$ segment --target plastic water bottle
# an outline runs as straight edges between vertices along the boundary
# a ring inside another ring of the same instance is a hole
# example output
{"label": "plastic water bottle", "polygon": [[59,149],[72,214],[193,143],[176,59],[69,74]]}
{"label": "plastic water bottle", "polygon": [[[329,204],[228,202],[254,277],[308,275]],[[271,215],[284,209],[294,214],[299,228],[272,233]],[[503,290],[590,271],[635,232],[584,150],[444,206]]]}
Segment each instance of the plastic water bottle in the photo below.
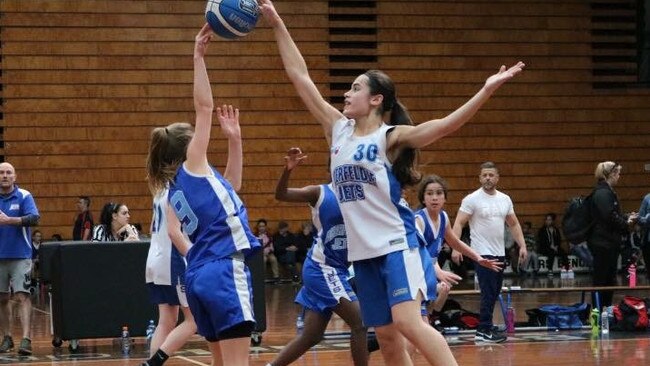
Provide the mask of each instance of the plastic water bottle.
{"label": "plastic water bottle", "polygon": [[636,287],[636,268],[635,264],[631,264],[628,268],[629,280],[629,287],[632,288]]}
{"label": "plastic water bottle", "polygon": [[152,340],[155,330],[156,326],[155,325],[154,320],[150,320],[148,325],[146,329],[146,344],[147,350],[150,350]]}
{"label": "plastic water bottle", "polygon": [[606,307],[603,307],[603,310],[601,314],[601,333],[604,335],[609,333],[609,315]]}
{"label": "plastic water bottle", "polygon": [[128,328],[127,326],[123,326],[122,328],[121,337],[121,343],[120,341],[122,353],[124,355],[129,355],[131,347],[131,341]]}
{"label": "plastic water bottle", "polygon": [[514,307],[510,306],[507,308],[506,317],[506,328],[508,333],[514,333],[515,331],[515,312]]}
{"label": "plastic water bottle", "polygon": [[567,273],[567,272],[566,268],[562,267],[561,269],[560,276],[561,280],[564,280],[568,278]]}
{"label": "plastic water bottle", "polygon": [[599,310],[596,308],[592,308],[590,315],[590,324],[592,332],[593,333],[597,334],[599,330],[599,326],[600,314]]}
{"label": "plastic water bottle", "polygon": [[296,326],[297,334],[301,334],[304,328],[304,309],[298,316],[296,322]]}
{"label": "plastic water bottle", "polygon": [[575,276],[573,269],[571,265],[569,265],[569,267],[567,271],[567,279],[572,280],[576,277]]}
{"label": "plastic water bottle", "polygon": [[507,303],[506,318],[506,331],[509,333],[514,333],[515,331],[515,311],[513,306],[512,306],[510,293],[508,293]]}
{"label": "plastic water bottle", "polygon": [[475,290],[479,290],[480,289],[478,277],[477,273],[474,273],[474,288]]}

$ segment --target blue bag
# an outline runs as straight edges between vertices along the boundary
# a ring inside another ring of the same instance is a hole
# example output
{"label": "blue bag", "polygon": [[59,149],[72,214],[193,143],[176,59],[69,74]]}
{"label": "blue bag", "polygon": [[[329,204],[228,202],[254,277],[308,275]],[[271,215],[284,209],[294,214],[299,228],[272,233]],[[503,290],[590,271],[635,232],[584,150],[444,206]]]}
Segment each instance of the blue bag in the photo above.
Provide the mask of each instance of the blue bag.
{"label": "blue bag", "polygon": [[556,305],[558,304],[543,305],[538,309],[546,316],[546,324],[549,329],[579,329],[583,326],[583,322],[587,319],[591,307],[585,303],[579,303],[570,306]]}

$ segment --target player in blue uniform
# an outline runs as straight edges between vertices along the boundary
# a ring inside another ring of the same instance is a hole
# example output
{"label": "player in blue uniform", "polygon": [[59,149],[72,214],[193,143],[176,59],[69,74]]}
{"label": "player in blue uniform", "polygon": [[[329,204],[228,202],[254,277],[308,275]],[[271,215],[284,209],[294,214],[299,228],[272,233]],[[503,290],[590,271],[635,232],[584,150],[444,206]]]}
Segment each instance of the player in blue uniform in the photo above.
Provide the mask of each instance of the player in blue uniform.
{"label": "player in blue uniform", "polygon": [[287,345],[269,365],[274,366],[284,366],[293,362],[321,340],[333,312],[339,315],[351,328],[350,348],[355,366],[364,366],[368,364],[368,354],[366,346],[366,329],[362,324],[359,305],[355,293],[348,282],[350,276],[345,227],[336,197],[329,184],[307,186],[300,188],[288,188],[288,183],[292,170],[306,158],[299,148],[291,148],[285,157],[286,166],[276,186],[276,200],[290,202],[308,202],[311,208],[313,223],[317,230],[314,242],[307,255],[302,270],[303,285],[295,300],[299,304],[305,309],[304,321],[305,325],[303,331]]}
{"label": "player in blue uniform", "polygon": [[375,70],[359,75],[345,94],[344,111],[339,111],[325,100],[311,79],[305,62],[270,0],[260,0],[260,9],[274,33],[287,74],[307,108],[321,125],[330,144],[332,179],[346,226],[349,245],[349,260],[353,261],[364,325],[374,326],[386,365],[410,365],[411,361],[405,348],[405,338],[414,344],[430,364],[450,366],[457,364],[444,338],[420,319],[420,304],[436,290],[429,287],[425,273],[431,266],[430,257],[422,250],[424,246],[417,232],[413,213],[399,204],[401,188],[418,183],[420,176],[413,166],[417,150],[458,129],[470,119],[497,88],[521,71],[524,65],[520,62],[508,69],[503,65],[498,73],[488,78],[483,88],[465,104],[445,118],[430,121],[414,126],[406,110],[397,99],[394,85],[385,73]]}
{"label": "player in blue uniform", "polygon": [[[196,113],[195,130],[194,134],[190,125],[178,123],[154,130],[149,150],[148,169],[149,184],[154,191],[168,186],[167,230],[178,251],[187,258],[187,269],[185,275],[187,299],[199,332],[208,341],[214,364],[233,365],[248,365],[250,336],[255,324],[253,312],[251,278],[243,259],[261,247],[249,227],[247,211],[235,191],[241,186],[242,163],[242,148],[239,128],[236,122],[221,126],[228,139],[228,163],[223,177],[208,163],[207,156],[214,105],[204,58],[211,36],[211,29],[206,23],[195,38],[194,57],[194,104]],[[238,110],[225,106],[216,110],[223,120],[238,120]]]}
{"label": "player in blue uniform", "polygon": [[449,246],[475,261],[475,263],[495,271],[501,271],[503,263],[483,258],[470,247],[459,239],[451,229],[448,215],[443,208],[446,201],[448,190],[447,182],[436,174],[425,177],[419,185],[417,197],[422,208],[415,212],[416,225],[426,242],[426,247],[434,265],[436,277],[443,286],[438,286],[438,297],[435,302],[429,304],[429,310],[439,310],[443,305],[451,286],[457,284],[461,278],[455,274],[441,269],[437,260],[442,247],[442,243],[446,241]]}

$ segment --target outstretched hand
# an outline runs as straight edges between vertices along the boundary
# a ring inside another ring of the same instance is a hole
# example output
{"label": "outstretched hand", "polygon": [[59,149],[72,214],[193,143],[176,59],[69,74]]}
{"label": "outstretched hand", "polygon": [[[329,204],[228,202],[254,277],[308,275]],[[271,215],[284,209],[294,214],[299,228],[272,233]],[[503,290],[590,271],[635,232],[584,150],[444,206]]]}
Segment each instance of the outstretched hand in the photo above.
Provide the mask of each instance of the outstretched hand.
{"label": "outstretched hand", "polygon": [[485,86],[487,90],[493,91],[499,88],[502,84],[511,79],[522,71],[525,66],[523,62],[519,61],[518,63],[511,67],[507,69],[505,65],[502,65],[499,71],[495,74],[489,77],[486,81]]}
{"label": "outstretched hand", "polygon": [[275,9],[273,3],[269,0],[258,0],[259,7],[261,12],[268,23],[271,27],[275,27],[283,22]]}
{"label": "outstretched hand", "polygon": [[499,261],[495,259],[489,259],[483,258],[481,257],[478,262],[481,266],[485,267],[495,272],[499,272],[503,270],[504,263]]}
{"label": "outstretched hand", "polygon": [[224,105],[221,107],[217,107],[216,111],[217,117],[221,127],[222,133],[228,138],[237,137],[241,136],[241,131],[239,123],[239,110],[231,105]]}
{"label": "outstretched hand", "polygon": [[199,32],[195,37],[194,57],[204,57],[208,47],[208,45],[212,37],[212,31],[208,23],[205,23]]}
{"label": "outstretched hand", "polygon": [[302,163],[302,161],[306,159],[307,155],[303,154],[300,148],[296,147],[293,147],[288,150],[287,154],[284,158],[286,163],[286,169],[290,171]]}

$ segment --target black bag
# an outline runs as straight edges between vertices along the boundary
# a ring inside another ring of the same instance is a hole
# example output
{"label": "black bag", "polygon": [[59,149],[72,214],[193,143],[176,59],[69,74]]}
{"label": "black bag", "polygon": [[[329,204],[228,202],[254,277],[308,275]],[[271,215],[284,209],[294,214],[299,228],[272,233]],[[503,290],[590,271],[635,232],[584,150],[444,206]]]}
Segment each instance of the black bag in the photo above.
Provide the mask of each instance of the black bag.
{"label": "black bag", "polygon": [[456,327],[460,329],[476,329],[479,323],[479,314],[463,309],[459,303],[452,299],[448,299],[443,306],[440,312],[435,312],[430,315],[430,323],[435,326],[438,325],[442,327]]}
{"label": "black bag", "polygon": [[565,237],[570,243],[577,244],[586,241],[592,228],[594,225],[594,221],[591,214],[592,208],[592,193],[586,197],[581,196],[572,198],[566,207],[562,221],[562,230]]}

